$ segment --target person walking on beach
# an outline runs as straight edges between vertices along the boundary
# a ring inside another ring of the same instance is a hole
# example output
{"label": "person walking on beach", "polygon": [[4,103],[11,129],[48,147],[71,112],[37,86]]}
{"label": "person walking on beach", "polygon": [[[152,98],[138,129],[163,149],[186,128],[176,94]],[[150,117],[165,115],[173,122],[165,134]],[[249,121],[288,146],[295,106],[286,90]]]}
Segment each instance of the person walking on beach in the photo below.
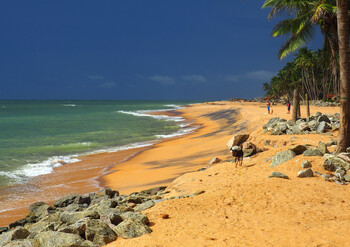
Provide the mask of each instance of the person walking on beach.
{"label": "person walking on beach", "polygon": [[268,114],[270,114],[270,110],[271,104],[269,100],[266,101],[267,105]]}
{"label": "person walking on beach", "polygon": [[291,104],[290,106],[290,102],[288,99],[287,104],[287,114],[290,114],[290,110]]}

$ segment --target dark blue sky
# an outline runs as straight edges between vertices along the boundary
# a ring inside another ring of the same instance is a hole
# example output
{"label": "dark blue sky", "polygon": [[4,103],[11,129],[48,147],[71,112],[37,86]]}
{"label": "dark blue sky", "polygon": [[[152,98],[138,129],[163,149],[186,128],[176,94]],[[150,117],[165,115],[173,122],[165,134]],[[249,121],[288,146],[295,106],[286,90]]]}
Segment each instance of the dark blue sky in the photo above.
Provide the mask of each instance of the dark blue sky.
{"label": "dark blue sky", "polygon": [[266,20],[269,10],[261,10],[262,1],[250,0],[243,1],[235,0],[127,0],[123,1],[111,0],[98,1],[86,0],[32,0],[1,1],[0,2],[0,86],[0,99],[170,99],[213,100],[240,97],[250,98],[263,95],[262,83],[267,82],[288,60],[279,61],[276,56],[283,39],[271,38],[271,31],[275,22]]}

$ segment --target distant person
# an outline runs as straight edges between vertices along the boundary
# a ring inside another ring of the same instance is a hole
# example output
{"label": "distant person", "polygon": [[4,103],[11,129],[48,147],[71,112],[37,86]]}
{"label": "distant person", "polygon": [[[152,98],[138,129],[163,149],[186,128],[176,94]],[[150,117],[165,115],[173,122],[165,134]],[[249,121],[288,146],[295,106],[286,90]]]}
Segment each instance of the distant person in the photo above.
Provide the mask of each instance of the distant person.
{"label": "distant person", "polygon": [[291,105],[289,99],[287,102],[287,114],[290,114],[290,109]]}
{"label": "distant person", "polygon": [[269,100],[266,101],[267,105],[268,114],[270,114],[270,112],[271,104]]}

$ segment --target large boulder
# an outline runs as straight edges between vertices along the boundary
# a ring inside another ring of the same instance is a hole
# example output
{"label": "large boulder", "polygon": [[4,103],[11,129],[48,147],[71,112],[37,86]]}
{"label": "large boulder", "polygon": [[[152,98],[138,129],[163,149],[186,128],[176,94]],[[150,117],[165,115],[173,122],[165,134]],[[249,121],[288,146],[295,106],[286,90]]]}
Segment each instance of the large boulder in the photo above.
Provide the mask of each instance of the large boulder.
{"label": "large boulder", "polygon": [[287,151],[278,152],[274,157],[270,166],[270,167],[274,167],[283,163],[294,158],[296,156],[295,152],[294,152],[290,150],[285,150]]}
{"label": "large boulder", "polygon": [[328,123],[324,121],[320,122],[319,123],[317,126],[316,131],[318,133],[323,133],[327,131],[330,127]]}
{"label": "large boulder", "polygon": [[97,245],[89,241],[84,240],[83,238],[77,235],[73,234],[66,233],[54,231],[46,231],[48,232],[43,232],[38,234],[34,239],[35,246],[46,247],[96,247]]}
{"label": "large boulder", "polygon": [[155,205],[154,201],[150,200],[146,202],[138,205],[134,207],[134,211],[143,211],[154,206]]}
{"label": "large boulder", "polygon": [[98,245],[99,246],[103,246],[117,239],[117,236],[115,232],[105,223],[99,220],[93,219],[87,221],[86,226],[85,235],[85,239],[90,241]]}
{"label": "large boulder", "polygon": [[124,213],[120,215],[123,220],[130,219],[139,221],[146,225],[149,224],[149,220],[147,216],[143,214],[135,212],[128,212]]}
{"label": "large boulder", "polygon": [[132,218],[128,218],[121,223],[114,227],[113,230],[117,235],[123,238],[133,238],[138,237],[142,235],[147,233],[151,233],[152,231],[148,226],[144,224],[140,221],[131,219]]}
{"label": "large boulder", "polygon": [[52,214],[56,212],[55,208],[43,202],[36,202],[32,204],[31,204],[29,208],[30,214],[31,214],[39,218],[41,218],[49,214]]}
{"label": "large boulder", "polygon": [[249,138],[249,134],[241,134],[234,136],[228,141],[226,145],[227,145],[227,149],[229,150],[234,146],[238,146],[242,144]]}

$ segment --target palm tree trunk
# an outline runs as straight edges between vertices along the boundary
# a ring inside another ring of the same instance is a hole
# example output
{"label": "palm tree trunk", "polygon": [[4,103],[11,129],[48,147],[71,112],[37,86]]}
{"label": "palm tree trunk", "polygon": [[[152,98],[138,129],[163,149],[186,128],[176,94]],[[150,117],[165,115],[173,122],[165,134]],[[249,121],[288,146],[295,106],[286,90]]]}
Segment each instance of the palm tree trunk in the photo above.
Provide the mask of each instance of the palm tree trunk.
{"label": "palm tree trunk", "polygon": [[337,0],[337,13],[338,31],[339,53],[340,75],[340,125],[338,137],[338,145],[337,152],[344,152],[346,148],[350,146],[350,85],[350,69],[349,30],[348,7],[348,0]]}
{"label": "palm tree trunk", "polygon": [[306,97],[306,103],[307,117],[310,117],[310,113],[309,100],[307,92],[305,95]]}
{"label": "palm tree trunk", "polygon": [[294,89],[293,100],[293,106],[292,117],[292,121],[295,123],[297,119],[298,108],[298,104],[299,92],[298,88],[296,88]]}

